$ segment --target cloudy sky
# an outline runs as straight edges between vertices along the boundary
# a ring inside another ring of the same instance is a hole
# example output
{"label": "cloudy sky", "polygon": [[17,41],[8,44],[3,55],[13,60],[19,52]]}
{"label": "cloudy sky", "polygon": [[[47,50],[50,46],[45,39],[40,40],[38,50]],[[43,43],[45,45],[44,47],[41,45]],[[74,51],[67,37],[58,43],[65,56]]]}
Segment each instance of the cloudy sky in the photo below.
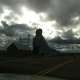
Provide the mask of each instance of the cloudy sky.
{"label": "cloudy sky", "polygon": [[[80,34],[80,0],[0,0],[0,46],[4,46],[5,45],[5,41],[11,41],[9,42],[15,41],[19,39],[19,36],[22,36],[22,38],[27,38],[27,35],[30,34],[32,39],[35,35],[35,33],[36,29],[41,28],[43,31],[43,35],[49,43],[57,43],[57,42],[62,43],[64,43],[62,42],[71,44],[69,43],[79,44],[80,42],[79,38]],[[78,45],[77,47],[79,47]]]}

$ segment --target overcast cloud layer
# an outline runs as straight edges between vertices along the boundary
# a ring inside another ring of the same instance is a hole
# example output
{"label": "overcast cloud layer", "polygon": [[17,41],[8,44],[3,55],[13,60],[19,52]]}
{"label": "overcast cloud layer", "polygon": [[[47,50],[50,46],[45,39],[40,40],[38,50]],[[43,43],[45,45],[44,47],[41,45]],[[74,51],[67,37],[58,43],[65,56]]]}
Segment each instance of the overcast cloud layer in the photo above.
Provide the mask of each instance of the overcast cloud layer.
{"label": "overcast cloud layer", "polygon": [[80,0],[0,0],[0,5],[5,7],[8,6],[6,7],[14,11],[19,14],[21,13],[21,7],[24,6],[25,6],[30,9],[36,12],[36,13],[40,13],[43,12],[47,14],[47,20],[58,20],[56,21],[60,23],[60,25],[64,26],[73,24],[74,22],[73,23],[72,18],[79,16],[80,16]]}
{"label": "overcast cloud layer", "polygon": [[[22,9],[22,7],[26,7],[29,11],[33,11],[37,14],[44,13],[46,17],[44,19],[41,15],[40,17],[40,21],[42,22],[46,22],[55,21],[57,22],[50,27],[54,27],[56,31],[57,31],[61,32],[59,36],[61,36],[59,37],[63,39],[61,40],[66,39],[70,40],[72,38],[76,39],[77,40],[78,40],[77,37],[76,33],[77,34],[79,35],[80,33],[80,0],[0,0],[0,15],[1,13],[0,17],[0,19],[1,17],[0,22],[3,21],[1,24],[4,24],[1,26],[0,24],[0,34],[4,34],[6,36],[11,37],[18,36],[20,34],[24,34],[23,36],[27,33],[31,32],[32,36],[35,32],[35,29],[36,29],[38,25],[41,25],[37,23],[35,23],[35,25],[29,26],[25,24],[18,24],[17,22],[23,14]],[[5,16],[2,18],[3,13],[4,15],[4,10],[8,10],[6,9],[10,10],[10,11],[9,15]],[[55,42],[54,41],[56,38],[56,36],[54,40],[53,39],[52,37],[51,42]],[[32,26],[35,26],[36,24],[36,27],[32,28]],[[1,27],[4,27],[4,29],[1,29]],[[73,30],[71,29],[75,29],[75,33]],[[1,20],[3,19],[6,21]],[[6,23],[8,22],[9,24]]]}

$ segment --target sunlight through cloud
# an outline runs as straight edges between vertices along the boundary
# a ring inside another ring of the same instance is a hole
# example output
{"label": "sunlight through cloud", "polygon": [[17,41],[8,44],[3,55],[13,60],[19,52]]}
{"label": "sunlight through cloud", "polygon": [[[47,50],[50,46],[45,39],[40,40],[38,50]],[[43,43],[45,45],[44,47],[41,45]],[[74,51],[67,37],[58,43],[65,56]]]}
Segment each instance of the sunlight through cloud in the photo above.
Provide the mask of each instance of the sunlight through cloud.
{"label": "sunlight through cloud", "polygon": [[33,22],[37,23],[39,21],[39,17],[35,12],[31,11],[30,11],[24,7],[22,7],[23,14],[20,21],[19,22],[27,24],[29,26],[30,26],[34,23]]}

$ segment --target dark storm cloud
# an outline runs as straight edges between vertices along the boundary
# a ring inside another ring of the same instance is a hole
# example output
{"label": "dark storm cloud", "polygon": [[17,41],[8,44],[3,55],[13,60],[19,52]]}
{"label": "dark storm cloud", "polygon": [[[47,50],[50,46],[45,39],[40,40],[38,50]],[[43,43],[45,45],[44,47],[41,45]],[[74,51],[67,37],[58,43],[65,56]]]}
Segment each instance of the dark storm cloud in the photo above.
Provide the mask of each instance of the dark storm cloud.
{"label": "dark storm cloud", "polygon": [[33,1],[29,0],[28,3],[30,4],[32,4],[28,7],[36,11],[37,12],[43,12],[47,13],[48,16],[47,17],[48,20],[55,20],[59,23],[61,23],[59,24],[63,26],[72,25],[74,22],[72,20],[73,17],[80,16],[80,7],[79,9],[80,5],[80,0],[52,0],[52,2],[49,1],[51,0],[35,0]]}
{"label": "dark storm cloud", "polygon": [[34,11],[38,13],[39,13],[43,12],[47,14],[47,16],[46,20],[49,20],[47,21],[52,20],[56,20],[59,24],[63,26],[71,25],[75,22],[72,20],[73,17],[80,16],[80,0],[0,0],[1,5],[7,6],[12,10],[18,13],[21,13],[22,12],[21,8],[22,6],[26,6],[26,8],[30,8],[29,9]]}
{"label": "dark storm cloud", "polygon": [[51,9],[49,13],[48,19],[53,20],[54,19],[58,21],[56,22],[59,22],[62,26],[69,25],[73,24],[72,18],[76,16],[80,16],[80,8],[79,10],[80,4],[80,0],[52,0],[53,4],[53,8],[52,6]]}
{"label": "dark storm cloud", "polygon": [[46,12],[47,10],[51,5],[51,4],[50,0],[26,0],[27,5],[26,6],[28,5],[29,8],[39,13],[42,12]]}
{"label": "dark storm cloud", "polygon": [[63,31],[61,35],[62,35],[63,38],[72,38],[77,34],[73,32],[71,28],[70,30],[64,31]]}
{"label": "dark storm cloud", "polygon": [[[76,31],[74,33],[73,28],[71,28],[71,26],[69,27],[68,28],[66,27],[66,28],[63,28],[62,27],[61,28],[59,27],[59,28],[58,27],[56,28],[57,29],[56,36],[60,36],[61,38],[63,38],[63,39],[70,39],[70,38],[75,38],[80,35],[78,35],[78,30],[75,29],[79,28],[77,27],[76,28],[73,26]],[[57,29],[58,28],[58,29]]]}
{"label": "dark storm cloud", "polygon": [[7,36],[14,37],[14,36],[19,34],[17,33],[23,32],[27,31],[25,32],[29,31],[27,32],[34,30],[34,28],[31,28],[25,24],[16,24],[8,26],[6,28],[4,27],[8,24],[5,25],[4,23],[7,23],[5,22],[3,23],[4,29],[5,30],[0,30],[1,35],[2,34],[5,34]]}
{"label": "dark storm cloud", "polygon": [[57,38],[56,37],[52,39],[47,41],[49,43],[55,43],[59,44],[57,43],[62,44],[80,44],[80,39],[66,39],[66,40],[59,38],[61,37]]}
{"label": "dark storm cloud", "polygon": [[11,10],[19,14],[23,13],[21,12],[21,8],[23,4],[23,1],[21,0],[0,0],[0,5],[4,6],[5,9],[6,7]]}
{"label": "dark storm cloud", "polygon": [[12,18],[12,16],[5,16],[4,18],[8,20],[11,20]]}
{"label": "dark storm cloud", "polygon": [[59,34],[59,38],[58,36],[52,39],[48,40],[49,43],[59,43],[64,44],[62,43],[71,44],[80,44],[80,39],[79,39],[74,36],[77,36],[77,33],[75,33],[71,30],[73,29],[68,29],[70,30],[64,31],[63,32]]}
{"label": "dark storm cloud", "polygon": [[50,1],[48,0],[5,0],[7,1],[3,0],[0,0],[1,5],[7,6],[8,8],[20,14],[22,13],[21,7],[23,6],[27,6],[25,7],[27,8],[38,13],[47,11],[47,10],[51,5]]}
{"label": "dark storm cloud", "polygon": [[0,13],[3,13],[4,12],[2,8],[1,7],[0,5]]}
{"label": "dark storm cloud", "polygon": [[10,12],[9,15],[5,16],[4,15],[4,19],[5,19],[9,21],[14,20],[15,21],[16,19],[16,22],[19,18],[20,17],[13,12]]}
{"label": "dark storm cloud", "polygon": [[5,21],[1,21],[1,22],[6,29],[8,26],[8,25]]}

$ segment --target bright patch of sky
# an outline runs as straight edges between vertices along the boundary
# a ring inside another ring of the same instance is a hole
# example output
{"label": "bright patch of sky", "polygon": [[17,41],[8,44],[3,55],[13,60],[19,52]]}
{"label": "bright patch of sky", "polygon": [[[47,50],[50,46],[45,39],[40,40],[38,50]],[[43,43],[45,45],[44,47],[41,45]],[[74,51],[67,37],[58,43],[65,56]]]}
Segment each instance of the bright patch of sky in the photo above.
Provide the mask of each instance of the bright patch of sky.
{"label": "bright patch of sky", "polygon": [[54,38],[56,33],[55,28],[51,26],[57,22],[55,21],[51,21],[53,22],[39,22],[40,25],[37,27],[40,28],[43,30],[43,34],[45,37],[51,39],[49,38]]}
{"label": "bright patch of sky", "polygon": [[78,17],[73,18],[72,20],[76,21],[80,19],[79,15]]}
{"label": "bright patch of sky", "polygon": [[[9,14],[11,11],[7,9],[4,9],[4,12],[0,18],[0,22],[2,20],[6,20],[4,18],[4,16],[10,15]],[[1,24],[2,23],[0,23],[0,24]]]}
{"label": "bright patch of sky", "polygon": [[[9,14],[11,11],[7,9],[2,10],[5,12],[2,14],[0,14],[1,15],[0,18],[0,22],[1,21],[4,20],[5,20],[4,17],[5,16],[9,15]],[[2,26],[1,22],[0,23],[0,29],[3,29],[3,24]]]}
{"label": "bright patch of sky", "polygon": [[27,10],[25,7],[22,7],[22,10],[23,14],[19,20],[18,23],[24,23],[28,25],[29,26],[30,26],[34,23],[36,23],[41,19],[39,17],[35,12]]}
{"label": "bright patch of sky", "polygon": [[[39,28],[41,28],[43,30],[43,34],[45,37],[51,39],[49,38],[54,38],[56,33],[54,27],[51,26],[53,25],[57,22],[55,21],[49,21],[51,22],[47,21],[49,22],[44,22],[40,20],[40,17],[43,17],[43,20],[46,16],[45,13],[36,14],[34,11],[31,11],[27,9],[24,7],[22,7],[23,14],[19,20],[16,22],[20,23],[24,23],[31,27],[33,23],[40,24],[36,27]],[[48,35],[50,36],[47,36]]]}

